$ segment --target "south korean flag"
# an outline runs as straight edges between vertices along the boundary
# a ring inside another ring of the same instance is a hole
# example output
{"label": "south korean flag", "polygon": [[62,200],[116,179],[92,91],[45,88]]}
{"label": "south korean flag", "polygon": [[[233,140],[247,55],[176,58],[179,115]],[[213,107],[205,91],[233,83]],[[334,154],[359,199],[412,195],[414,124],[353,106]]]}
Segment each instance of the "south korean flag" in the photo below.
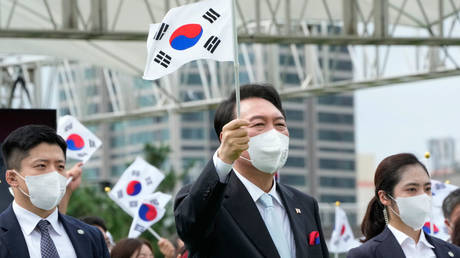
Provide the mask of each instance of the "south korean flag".
{"label": "south korean flag", "polygon": [[142,199],[154,192],[157,187],[165,177],[162,172],[154,166],[146,162],[143,158],[137,157],[135,161],[126,169],[115,185],[108,194],[110,198],[118,204],[125,212],[134,217]]}
{"label": "south korean flag", "polygon": [[203,59],[211,59],[219,61],[234,61],[234,36],[232,22],[232,0],[207,0],[174,8],[168,11],[161,24],[151,24],[147,42],[147,60],[143,78],[147,80],[154,80],[173,72],[186,63],[194,60]]}
{"label": "south korean flag", "polygon": [[88,129],[84,126],[75,118],[69,115],[67,115],[60,118],[58,124],[58,128],[57,133],[67,142],[67,147],[66,156],[86,163],[94,153],[102,144],[101,140],[97,137]]}

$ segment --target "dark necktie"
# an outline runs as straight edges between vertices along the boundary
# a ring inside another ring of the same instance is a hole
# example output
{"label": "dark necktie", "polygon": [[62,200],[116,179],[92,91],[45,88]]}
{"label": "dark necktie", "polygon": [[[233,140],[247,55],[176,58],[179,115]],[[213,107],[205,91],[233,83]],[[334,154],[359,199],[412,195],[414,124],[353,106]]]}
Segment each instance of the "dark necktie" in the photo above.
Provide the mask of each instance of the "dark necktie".
{"label": "dark necktie", "polygon": [[51,238],[49,233],[49,229],[50,223],[46,220],[40,220],[37,225],[37,227],[39,230],[41,234],[40,249],[41,247],[41,256],[44,258],[44,257],[49,258],[59,258],[59,256],[55,245]]}

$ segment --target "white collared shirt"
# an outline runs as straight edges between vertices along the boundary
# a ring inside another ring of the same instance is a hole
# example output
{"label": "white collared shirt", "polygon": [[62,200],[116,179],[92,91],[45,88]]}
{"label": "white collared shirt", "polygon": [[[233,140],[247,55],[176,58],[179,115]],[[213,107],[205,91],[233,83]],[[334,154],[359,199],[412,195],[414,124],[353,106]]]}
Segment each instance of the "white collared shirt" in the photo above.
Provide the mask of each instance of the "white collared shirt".
{"label": "white collared shirt", "polygon": [[[295,242],[289,219],[280,197],[276,190],[276,180],[273,180],[273,185],[268,193],[273,197],[274,201],[274,211],[277,217],[281,218],[282,224],[282,228],[289,246],[289,250],[291,250],[291,257],[296,257],[296,249]],[[233,167],[233,170],[237,176],[249,193],[252,199],[255,203],[258,209],[261,216],[265,221],[264,215],[265,215],[263,206],[258,200],[265,192],[247,179],[243,176],[237,171]],[[232,165],[224,163],[217,155],[216,151],[213,157],[213,162],[216,168],[217,173],[221,182],[223,182],[228,174],[232,168]]]}
{"label": "white collared shirt", "polygon": [[435,248],[426,239],[424,231],[422,229],[421,231],[418,243],[415,243],[414,239],[405,234],[389,224],[387,224],[388,227],[397,240],[401,247],[404,253],[406,258],[421,258],[419,257],[428,258],[437,258],[433,250]]}
{"label": "white collared shirt", "polygon": [[[23,208],[13,201],[12,207],[21,228],[31,258],[41,258],[41,248],[40,250],[41,233],[36,227],[39,221],[43,219],[39,216]],[[57,208],[45,219],[50,222],[51,226],[49,232],[50,236],[54,243],[60,257],[76,258],[77,257],[73,246],[62,224],[58,219],[58,212]]]}

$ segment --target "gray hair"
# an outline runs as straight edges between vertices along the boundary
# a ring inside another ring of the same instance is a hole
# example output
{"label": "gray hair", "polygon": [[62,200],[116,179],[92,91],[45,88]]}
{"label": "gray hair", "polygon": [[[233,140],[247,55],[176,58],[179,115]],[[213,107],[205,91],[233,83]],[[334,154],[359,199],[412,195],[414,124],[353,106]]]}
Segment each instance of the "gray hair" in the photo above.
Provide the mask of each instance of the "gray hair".
{"label": "gray hair", "polygon": [[442,209],[444,217],[449,220],[451,216],[453,211],[456,207],[458,205],[460,205],[460,188],[451,192],[444,200],[442,205]]}

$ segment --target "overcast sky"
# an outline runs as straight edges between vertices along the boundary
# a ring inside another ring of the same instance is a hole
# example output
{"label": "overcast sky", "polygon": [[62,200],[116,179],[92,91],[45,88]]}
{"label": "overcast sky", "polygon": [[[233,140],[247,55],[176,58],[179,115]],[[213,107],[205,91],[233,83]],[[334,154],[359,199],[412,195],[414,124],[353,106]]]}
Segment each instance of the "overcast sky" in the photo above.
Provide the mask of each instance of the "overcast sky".
{"label": "overcast sky", "polygon": [[375,154],[376,164],[389,155],[401,152],[413,152],[421,159],[428,148],[428,139],[440,137],[452,137],[456,140],[457,148],[460,137],[460,76],[443,79],[430,80],[419,82],[355,91],[355,109],[357,153],[368,153]]}

